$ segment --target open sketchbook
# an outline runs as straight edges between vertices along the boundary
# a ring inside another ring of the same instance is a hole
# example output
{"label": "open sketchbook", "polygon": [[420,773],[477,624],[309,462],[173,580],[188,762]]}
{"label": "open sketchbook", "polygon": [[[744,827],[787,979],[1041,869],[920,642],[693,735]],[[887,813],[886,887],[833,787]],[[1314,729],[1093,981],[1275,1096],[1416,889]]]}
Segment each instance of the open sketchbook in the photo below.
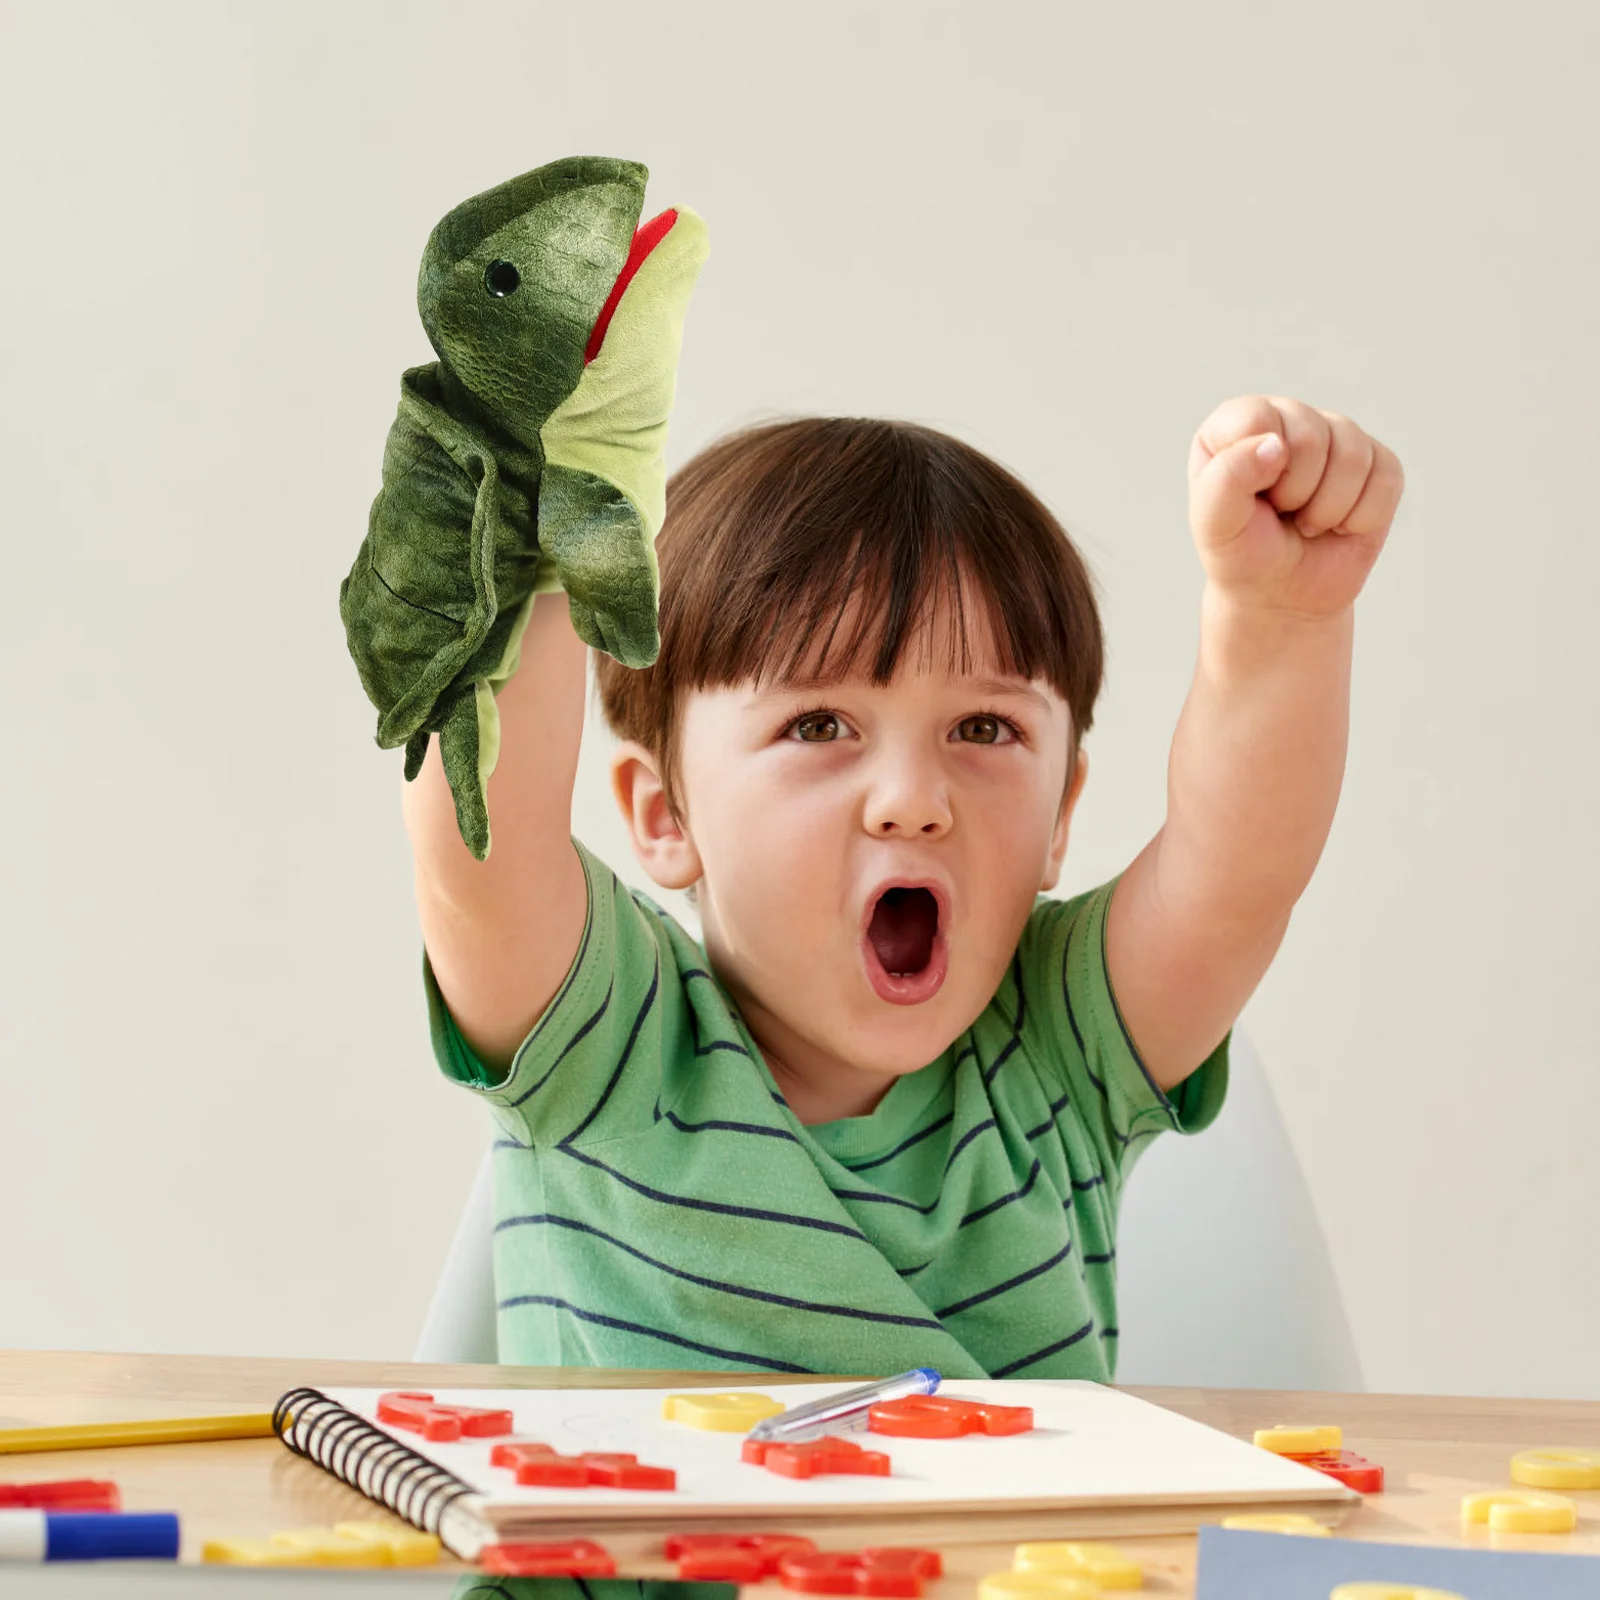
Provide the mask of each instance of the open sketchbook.
{"label": "open sketchbook", "polygon": [[[516,1440],[539,1441],[561,1453],[624,1452],[677,1473],[674,1491],[522,1487],[508,1469],[490,1465],[491,1448],[505,1439],[436,1442],[377,1423],[378,1389],[300,1390],[280,1402],[286,1442],[471,1559],[482,1542],[589,1537],[604,1541],[620,1556],[654,1547],[669,1532],[755,1527],[838,1535],[862,1543],[987,1540],[1190,1531],[1231,1511],[1294,1509],[1335,1523],[1358,1497],[1331,1478],[1116,1390],[1086,1381],[984,1381],[953,1381],[940,1395],[1034,1408],[1034,1431],[1012,1436],[925,1440],[855,1433],[853,1441],[890,1456],[890,1475],[789,1478],[741,1461],[742,1435],[699,1430],[662,1418],[667,1389],[437,1390],[435,1402],[512,1411]],[[846,1389],[852,1384],[784,1384],[767,1391],[788,1407]]]}

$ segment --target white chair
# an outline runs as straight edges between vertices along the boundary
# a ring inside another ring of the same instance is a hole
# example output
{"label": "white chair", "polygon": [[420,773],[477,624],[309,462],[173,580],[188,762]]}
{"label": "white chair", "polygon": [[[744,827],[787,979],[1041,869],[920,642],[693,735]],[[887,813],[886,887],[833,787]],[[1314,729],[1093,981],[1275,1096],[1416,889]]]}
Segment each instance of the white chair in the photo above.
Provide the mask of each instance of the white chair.
{"label": "white chair", "polygon": [[1234,1030],[1228,1097],[1215,1125],[1194,1139],[1166,1135],[1154,1140],[1127,1181],[1117,1234],[1119,1350],[1118,1383],[1343,1391],[1363,1391],[1365,1382],[1326,1243],[1308,1189],[1261,1062],[1245,1034]]}
{"label": "white chair", "polygon": [[416,1362],[493,1364],[497,1362],[496,1309],[492,1267],[493,1221],[492,1150],[485,1150],[453,1238],[414,1353]]}
{"label": "white chair", "polygon": [[[1234,1032],[1228,1099],[1215,1125],[1197,1138],[1161,1137],[1142,1156],[1123,1197],[1117,1240],[1120,1341],[1117,1381],[1132,1384],[1351,1391],[1366,1387],[1324,1237],[1261,1063],[1242,1032]],[[455,1235],[414,1355],[419,1362],[495,1362],[491,1155],[486,1151]]]}

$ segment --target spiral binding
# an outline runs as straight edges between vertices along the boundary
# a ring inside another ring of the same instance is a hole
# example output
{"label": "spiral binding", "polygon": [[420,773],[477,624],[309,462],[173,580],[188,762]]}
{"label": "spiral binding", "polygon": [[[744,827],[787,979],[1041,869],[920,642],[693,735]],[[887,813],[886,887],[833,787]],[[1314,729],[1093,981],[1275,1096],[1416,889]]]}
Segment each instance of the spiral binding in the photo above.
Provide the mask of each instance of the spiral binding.
{"label": "spiral binding", "polygon": [[298,1387],[279,1398],[272,1415],[272,1428],[284,1444],[425,1532],[439,1534],[441,1518],[454,1503],[474,1493],[472,1487],[434,1461],[312,1387]]}

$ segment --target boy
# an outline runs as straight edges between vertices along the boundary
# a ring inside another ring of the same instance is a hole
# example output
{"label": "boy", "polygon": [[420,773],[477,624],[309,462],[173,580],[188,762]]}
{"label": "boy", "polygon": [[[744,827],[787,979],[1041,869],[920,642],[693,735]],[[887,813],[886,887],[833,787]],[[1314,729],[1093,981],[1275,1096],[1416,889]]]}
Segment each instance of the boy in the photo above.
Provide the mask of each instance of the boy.
{"label": "boy", "polygon": [[1330,828],[1345,752],[1353,603],[1388,532],[1404,483],[1398,460],[1346,418],[1279,397],[1250,396],[1220,405],[1195,435],[1189,462],[1191,528],[1207,575],[1197,673],[1172,745],[1165,826],[1118,879],[1067,902],[1052,898],[1088,765],[1082,750],[1101,676],[1101,634],[1088,573],[1056,520],[1017,479],[964,443],[904,422],[816,417],[752,429],[717,442],[673,476],[659,542],[661,657],[638,673],[597,656],[602,707],[620,738],[612,779],[639,860],[657,884],[695,891],[705,947],[570,839],[570,808],[583,712],[585,657],[559,595],[539,599],[500,705],[503,749],[489,787],[495,849],[481,864],[462,845],[436,747],[402,801],[413,848],[434,1044],[443,1071],[485,1098],[497,1119],[495,1273],[503,1362],[870,1374],[929,1364],[948,1376],[1111,1377],[1116,1363],[1114,1225],[1123,1179],[1150,1135],[1206,1126],[1225,1093],[1227,1033],[1276,950]]}

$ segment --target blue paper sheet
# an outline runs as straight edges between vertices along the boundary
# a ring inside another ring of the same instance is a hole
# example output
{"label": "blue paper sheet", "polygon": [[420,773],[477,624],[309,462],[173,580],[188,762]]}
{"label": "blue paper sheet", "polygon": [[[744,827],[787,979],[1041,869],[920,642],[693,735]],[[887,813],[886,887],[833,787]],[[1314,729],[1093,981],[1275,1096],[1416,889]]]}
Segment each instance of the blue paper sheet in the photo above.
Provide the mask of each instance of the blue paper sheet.
{"label": "blue paper sheet", "polygon": [[1339,1583],[1362,1581],[1408,1583],[1453,1591],[1468,1600],[1600,1600],[1600,1556],[1512,1552],[1364,1542],[1336,1537],[1327,1539],[1206,1527],[1200,1530],[1197,1600],[1326,1600]]}

